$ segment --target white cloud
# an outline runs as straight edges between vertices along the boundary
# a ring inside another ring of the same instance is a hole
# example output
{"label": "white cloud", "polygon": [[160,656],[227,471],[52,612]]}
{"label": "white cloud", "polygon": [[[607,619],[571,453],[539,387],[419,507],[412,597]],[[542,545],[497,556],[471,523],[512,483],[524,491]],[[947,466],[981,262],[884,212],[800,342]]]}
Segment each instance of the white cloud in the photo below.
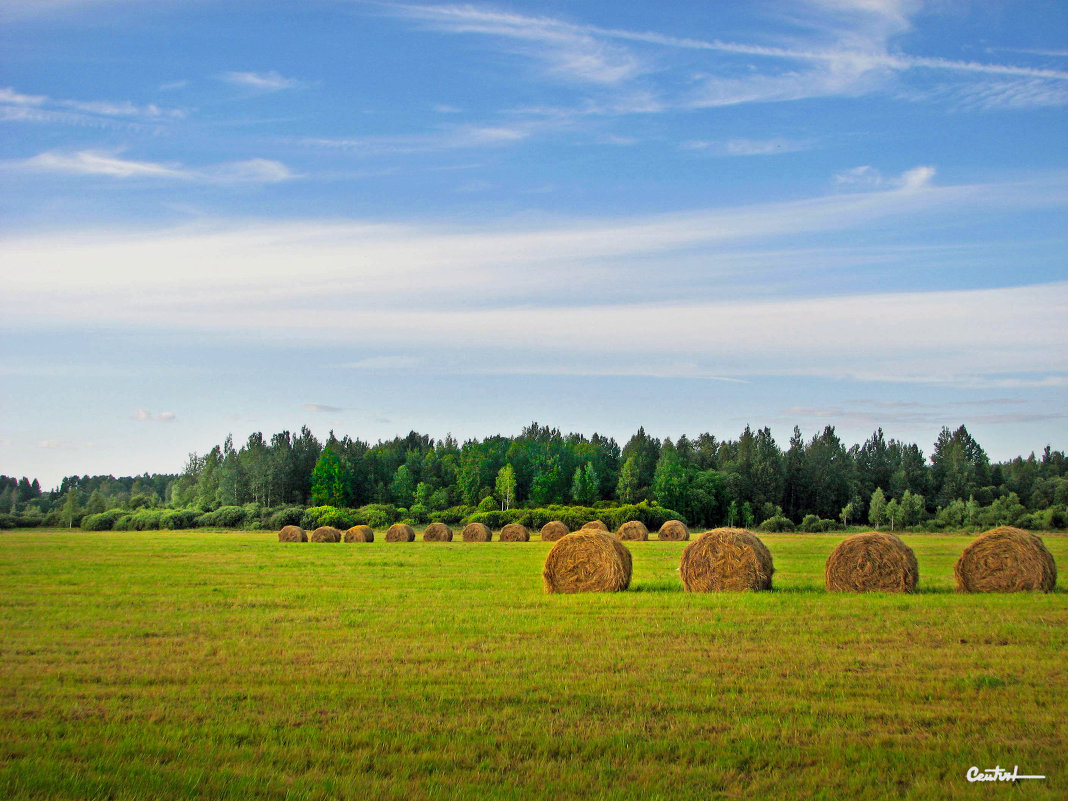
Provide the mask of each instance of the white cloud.
{"label": "white cloud", "polygon": [[778,137],[760,140],[739,138],[725,141],[691,140],[683,143],[680,147],[684,150],[700,151],[714,155],[725,156],[752,156],[775,155],[801,151],[812,147],[809,143]]}
{"label": "white cloud", "polygon": [[301,404],[301,408],[313,413],[334,413],[344,411],[343,407],[317,403],[306,403]]}
{"label": "white cloud", "polygon": [[0,87],[0,118],[13,121],[56,122],[79,125],[109,125],[121,120],[126,124],[159,124],[184,118],[186,113],[183,109],[165,108],[154,104],[140,105],[129,101],[54,99],[44,95],[24,94],[10,87]]}
{"label": "white cloud", "polygon": [[198,168],[125,159],[113,153],[90,151],[67,152],[51,151],[23,160],[0,162],[0,168],[19,171],[56,173],[70,175],[102,176],[123,179],[165,179],[224,184],[249,183],[273,183],[297,177],[283,163],[265,159],[254,159]]}
{"label": "white cloud", "polygon": [[408,356],[380,356],[378,357],[371,357],[338,365],[342,369],[367,370],[383,370],[406,369],[419,367],[422,363],[421,359]]}
{"label": "white cloud", "polygon": [[300,87],[302,83],[296,79],[284,77],[275,71],[260,73],[249,71],[229,71],[221,74],[218,78],[233,85],[251,89],[262,92],[271,92]]}
{"label": "white cloud", "polygon": [[138,408],[133,415],[133,419],[138,422],[150,422],[169,423],[175,421],[177,416],[173,411],[164,411],[154,416],[148,409]]}
{"label": "white cloud", "polygon": [[937,170],[932,166],[919,166],[905,171],[899,176],[887,178],[876,168],[869,165],[863,165],[839,172],[833,178],[835,185],[859,188],[867,191],[883,187],[887,187],[905,192],[917,191],[931,186]]}

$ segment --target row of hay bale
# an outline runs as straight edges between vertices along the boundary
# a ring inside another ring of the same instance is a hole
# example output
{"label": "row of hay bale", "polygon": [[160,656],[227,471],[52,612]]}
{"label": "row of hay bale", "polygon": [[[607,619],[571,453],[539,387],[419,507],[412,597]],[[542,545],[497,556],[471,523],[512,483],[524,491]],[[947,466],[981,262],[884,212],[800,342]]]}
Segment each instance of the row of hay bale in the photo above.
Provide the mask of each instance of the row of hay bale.
{"label": "row of hay bale", "polygon": [[[1001,526],[978,537],[965,548],[954,569],[958,592],[989,592],[1052,591],[1056,583],[1056,562],[1040,537],[1019,529]],[[745,529],[721,528],[704,533],[683,549],[679,573],[687,592],[709,592],[771,589],[774,567],[771,553],[759,538]],[[918,562],[912,549],[893,533],[869,532],[848,537],[837,546],[825,564],[825,586],[830,592],[914,592],[919,577]],[[616,592],[629,588],[632,562],[630,553],[619,537],[594,527],[567,534],[555,543],[547,556],[543,572],[544,587],[547,593]]]}
{"label": "row of hay bale", "polygon": [[[279,542],[374,542],[374,532],[369,526],[354,526],[343,533],[334,527],[325,526],[318,528],[310,535],[299,527],[290,525],[283,528],[279,533]],[[615,534],[622,540],[644,541],[649,539],[649,530],[641,521],[632,520],[621,525]],[[493,532],[485,524],[474,522],[464,527],[460,535],[464,542],[488,542],[493,540]],[[689,531],[685,524],[677,520],[669,520],[660,529],[658,535],[660,540],[684,541],[689,539]],[[452,542],[455,534],[447,524],[436,522],[428,525],[424,531],[422,539],[428,542]],[[522,524],[512,523],[504,526],[499,535],[500,542],[526,542],[531,540],[530,531]],[[413,542],[416,538],[415,530],[409,525],[397,522],[388,529],[385,536],[385,542]],[[567,525],[558,520],[549,522],[539,530],[542,541],[555,542],[571,532]],[[609,530],[604,521],[596,520],[585,524],[581,530]]]}

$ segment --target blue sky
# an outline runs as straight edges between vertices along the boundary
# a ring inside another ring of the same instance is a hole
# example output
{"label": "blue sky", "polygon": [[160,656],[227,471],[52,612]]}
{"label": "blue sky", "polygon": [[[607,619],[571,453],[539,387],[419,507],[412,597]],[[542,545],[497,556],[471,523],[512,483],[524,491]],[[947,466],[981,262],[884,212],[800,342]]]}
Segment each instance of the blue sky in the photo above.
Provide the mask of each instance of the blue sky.
{"label": "blue sky", "polygon": [[416,429],[437,437],[515,433],[530,420],[625,440],[640,424],[659,437],[706,432],[734,438],[746,424],[769,425],[782,445],[796,423],[808,436],[831,423],[848,442],[861,441],[877,426],[928,451],[940,426],[965,424],[995,459],[1068,443],[1068,214],[1068,7],[1063,3],[866,0],[730,3],[574,2],[436,4],[313,0],[301,3],[104,0],[0,0],[0,473],[39,476],[46,487],[68,474],[179,471],[188,450],[204,450],[225,437],[309,426],[373,440]]}

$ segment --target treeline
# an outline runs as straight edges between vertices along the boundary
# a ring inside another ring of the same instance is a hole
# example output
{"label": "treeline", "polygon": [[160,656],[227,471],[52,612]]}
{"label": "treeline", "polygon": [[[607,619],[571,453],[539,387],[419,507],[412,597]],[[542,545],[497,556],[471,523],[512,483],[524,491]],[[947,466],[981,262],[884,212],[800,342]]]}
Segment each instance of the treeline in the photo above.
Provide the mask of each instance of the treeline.
{"label": "treeline", "polygon": [[132,477],[69,476],[56,491],[42,492],[37,482],[0,476],[0,525],[81,525],[88,528],[276,527],[280,522],[309,523],[328,518],[381,525],[403,520],[418,524],[438,520],[451,523],[493,514],[491,522],[535,520],[545,508],[604,510],[630,505],[654,522],[667,509],[693,526],[735,525],[773,530],[830,530],[854,524],[955,529],[1009,524],[1034,529],[1060,529],[1068,526],[1068,463],[1063,452],[1046,448],[1041,454],[994,464],[964,426],[940,431],[928,459],[917,445],[886,438],[881,428],[861,444],[845,445],[831,426],[807,440],[797,427],[783,449],[768,430],[746,428],[737,439],[719,439],[713,434],[659,440],[640,429],[621,447],[613,438],[575,434],[533,423],[516,436],[495,436],[458,443],[451,435],[439,440],[415,432],[373,445],[347,436],[320,441],[305,427],[296,435],[285,430],[266,439],[258,432],[237,448],[231,438],[202,455],[191,454],[181,474]]}

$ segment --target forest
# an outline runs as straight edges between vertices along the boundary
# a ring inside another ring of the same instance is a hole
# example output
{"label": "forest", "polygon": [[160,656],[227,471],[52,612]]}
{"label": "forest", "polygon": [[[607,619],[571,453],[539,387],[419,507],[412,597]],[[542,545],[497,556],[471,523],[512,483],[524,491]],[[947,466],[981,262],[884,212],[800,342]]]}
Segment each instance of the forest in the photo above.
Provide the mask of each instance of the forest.
{"label": "forest", "polygon": [[203,527],[273,529],[288,524],[335,525],[482,521],[492,526],[557,518],[580,524],[584,519],[633,517],[655,525],[674,516],[696,527],[734,525],[770,531],[830,531],[858,524],[890,529],[941,530],[1013,525],[1029,529],[1068,528],[1068,467],[1064,452],[1045,447],[1043,453],[994,464],[964,426],[941,429],[927,458],[918,445],[887,438],[880,427],[863,443],[846,445],[830,425],[807,440],[796,426],[785,448],[779,446],[769,428],[745,428],[737,439],[719,439],[710,433],[658,440],[641,428],[621,447],[613,437],[581,435],[533,423],[516,436],[497,435],[460,443],[450,435],[438,440],[416,432],[373,444],[331,432],[323,443],[305,426],[298,433],[254,434],[237,447],[231,437],[202,454],[191,453],[181,473],[132,476],[68,476],[55,490],[43,491],[37,481],[0,475],[0,528],[47,526],[139,530]]}

